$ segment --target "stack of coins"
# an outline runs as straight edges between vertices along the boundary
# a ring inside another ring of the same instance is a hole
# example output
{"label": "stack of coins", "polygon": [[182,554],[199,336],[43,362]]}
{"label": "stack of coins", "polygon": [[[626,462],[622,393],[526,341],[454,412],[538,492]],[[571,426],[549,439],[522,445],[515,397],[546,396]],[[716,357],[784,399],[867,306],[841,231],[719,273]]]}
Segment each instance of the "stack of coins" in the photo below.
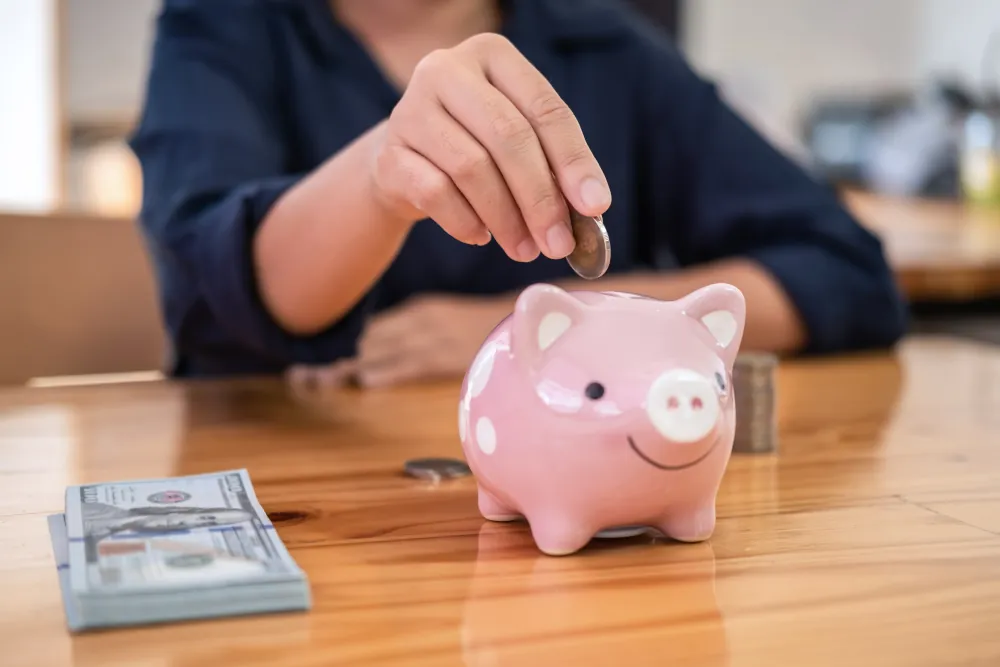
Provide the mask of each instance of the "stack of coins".
{"label": "stack of coins", "polygon": [[741,353],[737,357],[733,372],[733,390],[735,394],[736,416],[736,430],[733,451],[739,453],[771,453],[777,451],[776,386],[777,358],[774,354]]}

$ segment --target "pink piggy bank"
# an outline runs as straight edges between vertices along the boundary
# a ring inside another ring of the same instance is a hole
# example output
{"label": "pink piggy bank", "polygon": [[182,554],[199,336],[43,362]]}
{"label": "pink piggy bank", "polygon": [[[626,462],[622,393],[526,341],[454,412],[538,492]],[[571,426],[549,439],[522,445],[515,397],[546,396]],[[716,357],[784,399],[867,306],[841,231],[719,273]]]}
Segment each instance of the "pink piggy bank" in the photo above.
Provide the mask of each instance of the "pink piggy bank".
{"label": "pink piggy bank", "polygon": [[731,374],[746,323],[743,293],[731,285],[713,284],[672,302],[615,292],[566,291],[548,284],[535,284],[522,292],[513,311],[487,338],[463,380],[459,411],[459,432],[466,459],[478,484],[478,509],[486,519],[499,522],[526,518],[536,545],[547,555],[564,555],[578,551],[601,532],[627,526],[648,526],[677,541],[704,541],[714,532],[716,496],[733,448],[735,419]]}

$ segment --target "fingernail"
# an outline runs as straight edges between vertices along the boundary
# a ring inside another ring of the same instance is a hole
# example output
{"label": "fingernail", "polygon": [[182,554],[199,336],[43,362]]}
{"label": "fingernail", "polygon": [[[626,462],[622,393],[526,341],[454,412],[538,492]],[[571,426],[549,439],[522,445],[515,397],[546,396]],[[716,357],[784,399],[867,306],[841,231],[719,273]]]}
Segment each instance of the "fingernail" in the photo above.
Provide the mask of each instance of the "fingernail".
{"label": "fingernail", "polygon": [[517,254],[522,261],[532,261],[537,257],[540,251],[533,239],[529,238],[520,243],[517,249]]}
{"label": "fingernail", "polygon": [[580,193],[583,202],[588,209],[603,210],[610,206],[611,198],[610,192],[603,182],[595,178],[591,177],[583,182]]}
{"label": "fingernail", "polygon": [[574,250],[575,242],[570,230],[563,224],[556,224],[549,229],[546,236],[546,240],[551,253],[558,258],[563,258],[567,256]]}

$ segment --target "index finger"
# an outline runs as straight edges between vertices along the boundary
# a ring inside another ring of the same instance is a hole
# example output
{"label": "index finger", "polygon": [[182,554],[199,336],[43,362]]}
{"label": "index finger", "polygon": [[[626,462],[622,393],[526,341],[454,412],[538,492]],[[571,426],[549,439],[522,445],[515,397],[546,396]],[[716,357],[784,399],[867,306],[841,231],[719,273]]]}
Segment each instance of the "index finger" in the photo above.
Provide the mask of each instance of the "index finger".
{"label": "index finger", "polygon": [[546,78],[506,39],[498,35],[476,42],[472,49],[491,84],[512,102],[534,129],[542,148],[566,198],[577,211],[584,215],[595,216],[605,213],[611,202],[611,195],[607,180],[588,144],[576,116]]}

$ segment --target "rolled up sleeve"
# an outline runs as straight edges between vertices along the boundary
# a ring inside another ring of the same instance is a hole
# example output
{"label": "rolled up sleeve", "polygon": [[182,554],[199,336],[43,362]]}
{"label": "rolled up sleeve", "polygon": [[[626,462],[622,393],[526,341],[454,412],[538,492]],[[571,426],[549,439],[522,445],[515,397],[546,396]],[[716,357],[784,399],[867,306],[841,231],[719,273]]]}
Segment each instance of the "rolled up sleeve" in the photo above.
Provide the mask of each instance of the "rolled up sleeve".
{"label": "rolled up sleeve", "polygon": [[143,199],[140,221],[158,272],[166,322],[175,346],[193,355],[237,355],[241,349],[277,368],[293,363],[323,362],[352,354],[361,329],[365,301],[323,332],[306,337],[289,334],[274,320],[259,295],[252,254],[253,236],[273,205],[302,175],[290,173],[278,91],[263,10],[254,2],[166,0],[158,17],[143,114],[129,142],[142,167]]}
{"label": "rolled up sleeve", "polygon": [[907,310],[878,238],[860,225],[841,204],[832,190],[814,181],[806,171],[772,146],[720,98],[714,85],[700,78],[670,46],[649,38],[643,59],[644,83],[648,92],[646,124],[652,142],[651,173],[658,186],[659,211],[670,211],[656,222],[683,265],[737,257],[747,258],[766,268],[783,287],[803,320],[808,338],[805,353],[823,353],[891,346],[906,333]]}

